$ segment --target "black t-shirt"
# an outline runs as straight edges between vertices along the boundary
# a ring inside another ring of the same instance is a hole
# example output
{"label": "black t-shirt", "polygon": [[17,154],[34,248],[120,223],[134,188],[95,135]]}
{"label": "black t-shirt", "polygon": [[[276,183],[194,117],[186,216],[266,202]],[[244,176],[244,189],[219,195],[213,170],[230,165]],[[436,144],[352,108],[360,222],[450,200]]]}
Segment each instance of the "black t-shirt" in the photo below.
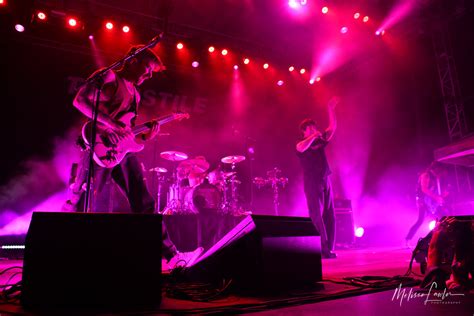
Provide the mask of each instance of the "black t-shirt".
{"label": "black t-shirt", "polygon": [[[296,152],[299,158],[304,172],[304,176],[305,180],[318,180],[328,176],[331,172],[327,160],[325,153],[325,148],[329,142],[318,137],[306,151],[302,152]],[[318,145],[322,145],[315,149],[310,148]]]}

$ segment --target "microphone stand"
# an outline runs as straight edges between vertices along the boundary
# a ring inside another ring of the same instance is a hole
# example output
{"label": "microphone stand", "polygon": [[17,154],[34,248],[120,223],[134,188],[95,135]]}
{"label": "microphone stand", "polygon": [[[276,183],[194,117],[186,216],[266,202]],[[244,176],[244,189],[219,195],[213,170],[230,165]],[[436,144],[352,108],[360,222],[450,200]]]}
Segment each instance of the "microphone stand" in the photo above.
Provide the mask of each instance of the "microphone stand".
{"label": "microphone stand", "polygon": [[97,72],[86,80],[84,84],[90,84],[95,85],[97,89],[95,95],[95,102],[92,113],[91,141],[90,144],[89,165],[86,186],[86,193],[84,203],[84,214],[91,211],[90,205],[92,179],[93,177],[94,163],[93,158],[96,142],[98,117],[101,93],[103,86],[103,77],[108,71],[116,69],[128,61],[134,58],[143,51],[147,49],[152,48],[160,42],[163,36],[163,33],[161,33],[155,37],[147,44],[133,52],[125,56],[111,65]]}

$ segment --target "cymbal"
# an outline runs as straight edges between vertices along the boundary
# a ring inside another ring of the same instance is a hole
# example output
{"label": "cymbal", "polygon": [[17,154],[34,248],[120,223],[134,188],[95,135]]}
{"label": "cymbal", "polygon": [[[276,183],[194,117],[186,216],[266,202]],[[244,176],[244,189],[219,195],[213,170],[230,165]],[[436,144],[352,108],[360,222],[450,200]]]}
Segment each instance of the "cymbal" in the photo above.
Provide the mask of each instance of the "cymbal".
{"label": "cymbal", "polygon": [[209,163],[204,159],[198,159],[194,158],[196,159],[190,159],[182,162],[178,165],[178,169],[186,172],[193,173],[202,173],[206,172],[209,168]]}
{"label": "cymbal", "polygon": [[150,172],[165,173],[169,172],[168,171],[166,168],[160,167],[157,167],[149,169]]}
{"label": "cymbal", "polygon": [[182,161],[188,159],[188,155],[182,152],[174,151],[165,151],[160,153],[160,157],[166,160],[173,161]]}
{"label": "cymbal", "polygon": [[221,159],[221,162],[224,163],[229,164],[238,163],[244,161],[246,159],[245,156],[237,155],[235,156],[228,156]]}
{"label": "cymbal", "polygon": [[237,174],[237,172],[233,171],[235,172],[227,172],[222,174],[224,178],[228,178],[233,176]]}

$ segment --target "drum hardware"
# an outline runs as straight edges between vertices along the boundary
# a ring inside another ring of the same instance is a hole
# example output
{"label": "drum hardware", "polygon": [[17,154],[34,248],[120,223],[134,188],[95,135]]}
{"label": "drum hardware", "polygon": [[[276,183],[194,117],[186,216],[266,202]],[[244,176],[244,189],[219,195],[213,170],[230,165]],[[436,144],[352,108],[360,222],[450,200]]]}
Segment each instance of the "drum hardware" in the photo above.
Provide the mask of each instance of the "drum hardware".
{"label": "drum hardware", "polygon": [[189,213],[189,210],[186,206],[184,202],[184,192],[182,192],[182,188],[180,185],[180,179],[178,175],[180,170],[176,163],[188,159],[188,155],[182,152],[174,151],[167,151],[160,153],[160,157],[171,162],[175,163],[173,167],[171,184],[169,188],[167,203],[163,213],[167,215],[176,214]]}
{"label": "drum hardware", "polygon": [[222,208],[224,213],[235,215],[240,215],[245,213],[242,208],[239,204],[238,197],[238,186],[242,183],[237,178],[237,173],[235,170],[236,164],[241,162],[245,160],[245,156],[239,155],[225,156],[221,160],[222,163],[231,165],[231,171],[226,173],[222,172],[224,195],[224,199]]}
{"label": "drum hardware", "polygon": [[267,171],[267,178],[257,177],[254,178],[253,182],[259,189],[269,185],[273,191],[273,201],[275,214],[278,216],[279,214],[279,192],[280,188],[284,188],[288,183],[288,178],[284,177],[281,177],[281,170],[275,167],[271,170]]}
{"label": "drum hardware", "polygon": [[157,166],[157,167],[149,169],[148,171],[150,172],[154,172],[156,173],[157,183],[157,196],[156,205],[155,209],[156,209],[158,213],[160,210],[160,204],[162,192],[163,185],[169,182],[170,179],[167,175],[168,171],[166,168]]}

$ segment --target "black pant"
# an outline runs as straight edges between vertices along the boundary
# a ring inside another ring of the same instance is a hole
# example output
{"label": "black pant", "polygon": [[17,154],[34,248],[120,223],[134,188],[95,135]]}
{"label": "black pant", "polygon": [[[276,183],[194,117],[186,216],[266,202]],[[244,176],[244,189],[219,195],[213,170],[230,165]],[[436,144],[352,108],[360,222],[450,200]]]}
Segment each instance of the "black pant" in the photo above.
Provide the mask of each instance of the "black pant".
{"label": "black pant", "polygon": [[[141,167],[136,156],[132,154],[128,154],[118,165],[113,168],[103,168],[94,163],[93,196],[93,211],[102,211],[107,210],[107,206],[100,202],[105,200],[103,196],[111,179],[116,183],[127,198],[132,212],[137,213],[153,213],[155,210],[155,202],[148,190],[146,185]],[[87,180],[87,172],[89,165],[89,152],[85,151],[82,155],[76,179],[71,188],[72,195],[68,203],[74,207],[76,211],[81,211],[80,205],[84,195],[84,185]],[[176,247],[169,238],[166,226],[162,223],[163,247],[163,256],[169,260],[177,253]]]}
{"label": "black pant", "polygon": [[331,183],[329,177],[325,177],[321,179],[305,179],[304,183],[304,187],[309,213],[314,225],[318,230],[321,236],[322,253],[331,251],[334,249],[335,239],[335,218],[334,203]]}
{"label": "black pant", "polygon": [[424,221],[425,215],[428,210],[427,206],[423,203],[417,203],[418,213],[418,219],[410,229],[405,239],[407,240],[407,241],[412,239],[419,228],[420,228]]}

